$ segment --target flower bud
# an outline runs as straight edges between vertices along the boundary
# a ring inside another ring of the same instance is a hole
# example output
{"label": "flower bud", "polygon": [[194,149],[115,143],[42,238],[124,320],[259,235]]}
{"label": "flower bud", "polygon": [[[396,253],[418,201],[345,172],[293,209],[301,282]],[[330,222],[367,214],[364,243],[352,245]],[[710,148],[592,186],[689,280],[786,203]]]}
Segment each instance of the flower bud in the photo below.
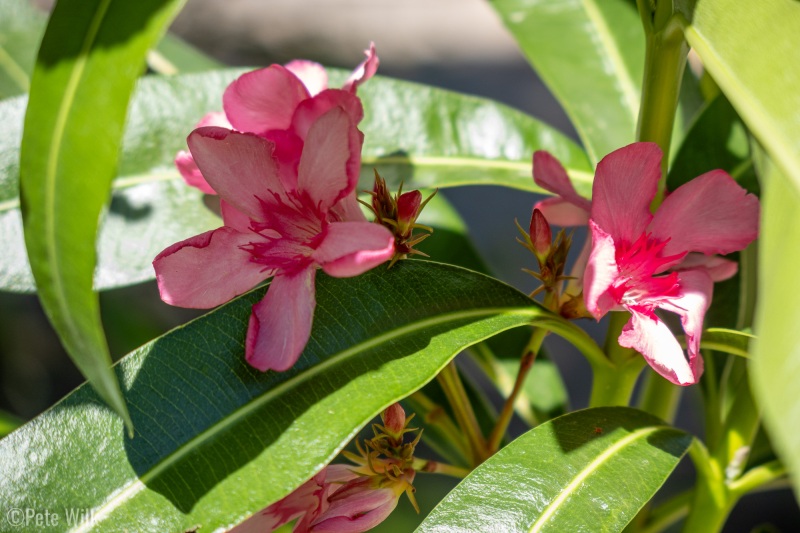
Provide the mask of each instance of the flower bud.
{"label": "flower bud", "polygon": [[386,432],[390,437],[401,442],[406,425],[406,418],[404,410],[399,403],[394,403],[385,410],[381,415]]}
{"label": "flower bud", "polygon": [[539,209],[534,209],[532,213],[529,232],[533,247],[533,250],[540,263],[544,263],[550,251],[552,242],[552,234],[550,226],[547,220]]}

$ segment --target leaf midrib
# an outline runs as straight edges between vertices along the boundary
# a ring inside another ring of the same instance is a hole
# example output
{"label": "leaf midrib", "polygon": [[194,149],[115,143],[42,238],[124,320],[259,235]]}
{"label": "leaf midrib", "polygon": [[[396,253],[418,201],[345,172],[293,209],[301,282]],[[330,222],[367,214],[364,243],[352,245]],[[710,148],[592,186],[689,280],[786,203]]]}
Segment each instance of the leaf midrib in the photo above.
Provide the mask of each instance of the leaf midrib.
{"label": "leaf midrib", "polygon": [[532,525],[529,530],[530,533],[537,533],[545,526],[547,522],[559,508],[580,486],[586,479],[595,472],[609,459],[620,450],[624,448],[635,441],[645,438],[654,433],[667,429],[672,429],[667,426],[654,426],[636,430],[627,435],[610,446],[593,460],[573,478],[573,479],[559,494],[552,502],[545,507],[540,515]]}
{"label": "leaf midrib", "polygon": [[546,312],[534,306],[525,308],[513,307],[488,308],[454,312],[435,316],[393,329],[343,350],[318,364],[263,393],[232,412],[230,416],[223,418],[180,446],[152,468],[115,493],[114,497],[93,510],[89,515],[92,519],[72,531],[76,533],[87,531],[109,516],[114,510],[144,489],[147,482],[155,478],[200,446],[239,421],[244,419],[286,390],[294,387],[316,376],[325,370],[346,360],[352,356],[408,334],[459,319],[487,317],[494,315],[520,315],[533,321],[537,316],[546,316]]}

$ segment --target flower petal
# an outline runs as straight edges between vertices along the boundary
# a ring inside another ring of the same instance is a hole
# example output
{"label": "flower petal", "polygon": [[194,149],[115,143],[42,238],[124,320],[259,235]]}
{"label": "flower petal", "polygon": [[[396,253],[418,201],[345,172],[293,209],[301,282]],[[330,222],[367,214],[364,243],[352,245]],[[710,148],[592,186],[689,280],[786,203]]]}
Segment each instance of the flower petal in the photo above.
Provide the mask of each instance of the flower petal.
{"label": "flower petal", "polygon": [[346,81],[341,89],[355,93],[359,85],[370,79],[377,71],[379,64],[379,59],[376,53],[375,45],[372,41],[369,48],[364,51],[366,59],[356,67]]}
{"label": "flower petal", "polygon": [[[588,213],[591,207],[591,202],[577,193],[572,184],[565,169],[557,159],[548,152],[541,150],[533,153],[533,178],[535,183],[544,189],[555,194],[567,202],[587,212],[586,219],[588,219]],[[554,221],[547,217],[552,224],[564,225]]]}
{"label": "flower petal", "polygon": [[251,231],[251,219],[223,200],[220,200],[220,210],[224,224],[227,227],[232,228],[242,233],[247,234]]}
{"label": "flower petal", "polygon": [[618,339],[620,346],[631,348],[642,354],[653,369],[670,382],[680,385],[690,385],[695,383],[699,377],[695,375],[690,366],[679,343],[664,322],[660,320],[654,315],[650,316],[631,310],[631,318],[624,328]]}
{"label": "flower petal", "polygon": [[349,482],[329,497],[330,505],[311,525],[311,531],[318,533],[359,533],[374,528],[389,516],[398,503],[398,496],[391,488],[376,488],[373,480],[369,477],[362,477]]}
{"label": "flower petal", "polygon": [[663,255],[669,255],[686,251],[694,251],[709,254],[725,254],[743,249],[758,236],[759,220],[759,203],[757,198],[746,191],[722,170],[713,170],[696,178],[681,186],[668,196],[658,210],[648,229],[654,237],[662,240],[671,239],[664,248]]}
{"label": "flower petal", "polygon": [[236,129],[244,132],[261,133],[274,129],[286,129],[290,126],[293,113],[300,102],[310,97],[309,93],[302,81],[287,69],[279,65],[271,66],[243,74],[227,87],[223,95],[223,107],[230,122]]}
{"label": "flower petal", "polygon": [[350,117],[355,126],[363,119],[363,109],[360,99],[351,93],[335,89],[327,89],[314,97],[303,101],[297,107],[292,119],[291,130],[302,139],[306,139],[309,129],[320,117],[332,109],[338,107],[344,109]]}
{"label": "flower petal", "polygon": [[252,262],[250,254],[241,248],[249,243],[252,236],[248,233],[241,233],[231,228],[223,227],[193,237],[170,246],[157,255],[153,263],[162,300],[169,304],[182,307],[203,309],[217,306],[251,289],[272,274],[261,265]]}
{"label": "flower petal", "polygon": [[332,109],[319,118],[309,130],[299,164],[297,190],[308,195],[314,205],[320,206],[325,213],[338,201],[354,191],[358,181],[360,166],[361,138],[355,125],[343,109],[337,107]]}
{"label": "flower petal", "polygon": [[381,225],[369,222],[336,222],[328,225],[324,238],[314,253],[313,258],[327,274],[336,277],[349,277],[358,275],[390,259],[394,253],[394,238],[390,231]]}
{"label": "flower petal", "polygon": [[323,66],[316,62],[305,60],[294,60],[284,65],[286,69],[296,76],[304,85],[309,93],[312,97],[327,88],[328,84],[328,79],[327,74]]}
{"label": "flower petal", "polygon": [[224,201],[254,220],[262,220],[263,202],[272,203],[275,194],[282,195],[284,190],[278,175],[278,166],[272,154],[274,146],[271,142],[251,134],[240,133],[217,127],[204,127],[193,131],[189,136],[187,141],[197,164],[206,180]]}
{"label": "flower petal", "polygon": [[179,172],[187,184],[196,188],[206,194],[215,195],[216,191],[208,184],[197,166],[190,152],[181,150],[177,154],[175,160],[175,164]]}
{"label": "flower petal", "polygon": [[367,222],[367,220],[357,200],[355,193],[349,194],[334,205],[329,212],[329,220],[334,221]]}
{"label": "flower petal", "polygon": [[583,284],[584,288],[584,298],[587,309],[598,320],[617,304],[609,294],[608,290],[619,276],[619,270],[615,258],[616,250],[614,240],[599,227],[594,221],[590,219],[589,224],[592,236],[592,247],[586,267]]}
{"label": "flower petal", "polygon": [[704,317],[712,300],[713,286],[713,280],[706,271],[697,269],[679,272],[678,277],[681,288],[681,296],[659,304],[661,308],[679,314],[685,334],[690,365],[696,381],[703,372],[703,360],[699,353],[699,348],[703,326]]}
{"label": "flower petal", "polygon": [[591,219],[619,244],[629,244],[638,239],[651,220],[650,205],[657,191],[657,185],[661,175],[662,152],[656,143],[638,142],[616,150],[603,158],[597,166],[593,187]]}
{"label": "flower petal", "polygon": [[254,367],[262,371],[272,370],[285,371],[293,366],[302,352],[309,338],[316,304],[314,283],[316,268],[307,268],[291,275],[278,275],[272,281],[265,297],[253,307],[246,339],[246,359]]}
{"label": "flower petal", "polygon": [[534,209],[539,209],[550,224],[565,227],[587,225],[589,217],[589,211],[559,197],[552,197],[541,201],[534,205]]}
{"label": "flower petal", "polygon": [[724,281],[733,277],[738,272],[738,263],[734,261],[715,255],[706,255],[698,253],[690,253],[678,264],[672,267],[672,270],[679,271],[685,270],[702,269],[709,275],[714,282]]}

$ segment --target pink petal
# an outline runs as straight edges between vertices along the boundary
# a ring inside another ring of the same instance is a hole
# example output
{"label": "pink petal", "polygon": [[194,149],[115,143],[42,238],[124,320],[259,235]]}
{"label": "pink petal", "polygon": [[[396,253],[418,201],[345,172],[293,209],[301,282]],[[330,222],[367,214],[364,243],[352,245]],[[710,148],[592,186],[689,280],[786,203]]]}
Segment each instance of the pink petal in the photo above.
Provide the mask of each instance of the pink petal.
{"label": "pink petal", "polygon": [[679,271],[678,276],[681,288],[681,296],[659,305],[663,309],[674,312],[680,316],[685,334],[690,365],[696,382],[703,370],[703,360],[699,353],[699,348],[703,326],[704,317],[712,300],[713,286],[713,281],[707,272],[700,270]]}
{"label": "pink petal", "polygon": [[343,109],[337,107],[332,109],[318,119],[309,131],[301,157],[298,172],[298,191],[308,194],[313,204],[321,207],[323,211],[327,211],[338,201],[354,191],[358,181],[360,166],[361,138],[354,124]]}
{"label": "pink petal", "polygon": [[362,211],[360,205],[357,200],[355,192],[349,194],[334,205],[329,214],[329,220],[336,221],[364,222],[367,220]]}
{"label": "pink petal", "polygon": [[280,180],[285,191],[294,191],[297,187],[297,177],[299,164],[304,144],[303,140],[295,133],[290,130],[272,130],[263,135],[264,138],[274,143],[275,147],[273,154],[278,164]]}
{"label": "pink petal", "polygon": [[279,65],[272,65],[265,68],[246,73],[230,84],[223,94],[223,107],[232,125],[238,130],[246,132],[261,133],[274,129],[288,129],[295,109],[300,102],[311,97],[303,83],[287,69]]}
{"label": "pink petal", "polygon": [[333,89],[327,89],[314,97],[303,101],[297,106],[291,122],[291,130],[302,139],[306,139],[309,129],[320,117],[334,108],[339,107],[345,110],[355,126],[363,119],[363,109],[360,99],[349,92]]}
{"label": "pink petal", "polygon": [[390,259],[394,253],[394,238],[389,230],[378,224],[367,222],[336,222],[328,225],[324,238],[314,253],[313,258],[327,274],[336,277],[349,277],[358,275]]}
{"label": "pink petal", "polygon": [[236,230],[247,235],[251,230],[251,219],[223,200],[220,200],[220,209],[223,221],[225,226]]}
{"label": "pink petal", "polygon": [[389,488],[374,488],[374,481],[368,477],[363,477],[348,483],[329,497],[330,505],[312,524],[310,530],[316,533],[357,533],[367,531],[378,525],[390,515],[398,503],[398,496]]}
{"label": "pink petal", "polygon": [[369,49],[365,50],[366,59],[355,68],[341,89],[355,93],[359,85],[365,82],[375,75],[379,65],[379,59],[376,52],[374,43],[371,42]]}
{"label": "pink petal", "polygon": [[678,271],[685,270],[702,269],[709,275],[714,282],[724,281],[734,276],[738,270],[738,263],[715,255],[706,255],[698,253],[690,253],[678,264],[671,269]]}
{"label": "pink petal", "polygon": [[285,68],[297,77],[304,85],[309,93],[312,97],[328,87],[328,79],[327,74],[323,66],[316,62],[305,60],[293,60],[285,65]]}
{"label": "pink petal", "polygon": [[[559,161],[548,152],[540,150],[535,152],[533,156],[533,178],[535,183],[544,189],[555,194],[565,201],[587,213],[584,219],[588,219],[588,213],[591,208],[591,202],[579,195],[575,190],[570,180],[566,171]],[[551,223],[559,225],[568,225],[551,220],[547,213],[542,211]]]}
{"label": "pink petal", "polygon": [[272,370],[285,371],[292,367],[299,357],[309,339],[316,302],[314,281],[316,270],[312,268],[307,268],[294,274],[276,276],[271,283],[264,299],[254,305],[248,329],[246,341],[246,359],[254,367],[262,371]]}
{"label": "pink petal", "polygon": [[240,247],[247,245],[253,236],[248,233],[241,233],[231,228],[223,227],[193,237],[172,245],[164,250],[154,259],[153,263],[162,300],[169,304],[189,308],[210,308],[221,304],[251,289],[272,274],[268,271],[264,272],[264,267],[251,261],[251,255]]}
{"label": "pink petal", "polygon": [[653,369],[666,379],[675,384],[682,385],[695,384],[698,378],[692,370],[679,343],[664,322],[660,320],[654,315],[650,316],[631,310],[631,318],[624,328],[618,339],[620,346],[631,348],[642,354]]}
{"label": "pink petal", "polygon": [[541,201],[534,205],[534,209],[539,209],[548,221],[551,224],[564,227],[581,226],[588,224],[589,215],[589,211],[565,200],[559,197],[552,197]]}
{"label": "pink petal", "polygon": [[608,290],[617,279],[619,275],[619,271],[615,258],[616,250],[614,240],[599,227],[594,221],[590,219],[589,224],[592,236],[592,247],[584,275],[584,298],[587,309],[598,320],[618,304],[609,294]]}
{"label": "pink petal", "polygon": [[263,201],[268,203],[274,200],[274,195],[284,191],[279,178],[277,164],[272,155],[274,145],[266,140],[251,134],[240,133],[217,127],[205,127],[192,131],[187,141],[197,164],[206,180],[224,201],[254,220],[262,220]]}
{"label": "pink petal", "polygon": [[661,149],[654,143],[638,142],[619,149],[605,156],[598,164],[593,185],[591,218],[619,244],[627,244],[636,240],[642,233],[652,218],[650,211],[650,205],[657,191],[657,185],[661,175]]}
{"label": "pink petal", "polygon": [[713,170],[698,177],[681,186],[668,196],[658,210],[648,229],[654,237],[664,240],[671,239],[662,252],[667,255],[688,251],[694,251],[709,254],[725,254],[743,249],[758,236],[759,220],[759,203],[757,198],[746,191],[722,170]]}
{"label": "pink petal", "polygon": [[187,184],[196,188],[207,194],[215,195],[216,191],[208,184],[197,166],[190,152],[186,151],[179,151],[175,159],[175,164],[179,172]]}

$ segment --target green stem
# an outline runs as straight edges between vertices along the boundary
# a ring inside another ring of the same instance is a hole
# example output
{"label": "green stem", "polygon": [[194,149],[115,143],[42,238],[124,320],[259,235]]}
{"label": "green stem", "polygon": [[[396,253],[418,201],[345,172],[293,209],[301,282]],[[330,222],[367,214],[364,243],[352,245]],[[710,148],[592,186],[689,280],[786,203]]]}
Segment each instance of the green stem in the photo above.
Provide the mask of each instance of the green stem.
{"label": "green stem", "polygon": [[680,398],[682,388],[671,383],[652,370],[647,372],[641,398],[639,408],[669,423],[674,421],[676,412]]}
{"label": "green stem", "polygon": [[737,480],[730,484],[730,490],[738,497],[787,475],[787,471],[784,465],[780,461],[776,460],[760,466],[752,468]]}
{"label": "green stem", "polygon": [[690,502],[693,498],[694,494],[692,489],[678,494],[651,510],[647,521],[644,526],[638,529],[638,533],[659,533],[686,516],[688,512]]}
{"label": "green stem", "polygon": [[614,406],[628,406],[629,402],[638,377],[646,364],[641,357],[636,357],[621,367],[593,366],[593,381],[589,407]]}
{"label": "green stem", "polygon": [[[713,451],[713,455],[717,463],[725,466],[726,479],[733,480],[739,477],[747,461],[750,448],[760,423],[760,414],[750,389],[748,379],[744,378],[737,381],[737,389],[730,409],[726,417],[719,444]],[[746,364],[746,360],[741,362]]]}
{"label": "green stem", "polygon": [[505,434],[514,412],[514,406],[519,395],[523,388],[524,383],[529,371],[532,367],[536,357],[546,335],[547,331],[542,328],[535,328],[530,340],[521,359],[519,368],[514,385],[506,400],[502,410],[488,439],[487,447],[487,451],[489,455],[493,454],[499,449],[502,439]]}
{"label": "green stem", "polygon": [[711,457],[703,444],[695,438],[688,452],[695,466],[697,473],[694,496],[683,531],[687,533],[712,533],[721,530],[730,511],[739,497],[729,491],[724,477],[724,473],[718,462]]}
{"label": "green stem", "polygon": [[[470,460],[470,447],[463,434],[444,408],[437,404],[421,391],[417,391],[411,395],[406,400],[415,412],[421,415],[425,424],[425,430],[423,438],[429,446],[442,456],[447,456],[446,452],[440,450],[434,441],[427,439],[431,435],[438,434],[453,446],[452,452],[457,454],[456,460],[468,464]],[[448,458],[452,460],[453,456]]]}
{"label": "green stem", "polygon": [[436,473],[458,478],[462,479],[470,473],[470,470],[462,467],[436,461],[414,458],[412,465],[413,469],[418,472],[431,473]]}
{"label": "green stem", "polygon": [[486,443],[471,404],[468,398],[454,361],[452,361],[440,372],[437,377],[452,407],[457,423],[466,436],[471,448],[472,464],[477,465],[487,457],[486,450]]}
{"label": "green stem", "polygon": [[658,1],[651,28],[646,27],[646,45],[645,68],[637,133],[637,141],[657,142],[664,155],[662,161],[662,178],[659,182],[658,192],[651,207],[655,209],[663,200],[666,187],[666,174],[669,161],[670,145],[682,78],[686,63],[688,47],[679,24],[671,16],[671,2]]}

